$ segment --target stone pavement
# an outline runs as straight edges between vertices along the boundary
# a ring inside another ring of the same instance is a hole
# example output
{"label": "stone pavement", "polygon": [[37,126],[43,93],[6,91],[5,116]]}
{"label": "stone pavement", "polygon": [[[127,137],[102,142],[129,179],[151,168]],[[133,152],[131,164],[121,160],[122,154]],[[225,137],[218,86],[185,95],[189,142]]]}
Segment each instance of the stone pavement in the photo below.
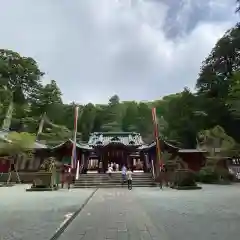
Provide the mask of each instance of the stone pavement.
{"label": "stone pavement", "polygon": [[125,188],[121,189],[98,189],[92,198],[81,212],[68,227],[59,239],[60,240],[100,240],[107,239],[130,240],[158,240],[160,235],[162,240],[166,240],[166,234],[163,229],[157,228],[149,217],[146,212],[138,202],[135,196],[136,195],[134,191],[130,191]]}
{"label": "stone pavement", "polygon": [[1,198],[0,205],[0,240],[49,240],[65,219],[67,214],[75,212],[86,200],[95,189],[71,189],[69,192],[67,189],[50,192],[27,192],[24,190],[30,186],[26,185],[17,185],[12,187],[0,187],[0,194]]}
{"label": "stone pavement", "polygon": [[[215,240],[240,239],[240,184],[234,184],[232,185],[203,185],[203,190],[180,191],[167,189],[159,193],[158,189],[145,189],[145,191],[141,191],[140,189],[135,189],[135,196],[138,200],[138,202],[147,213],[149,217],[158,226],[164,228],[167,233],[168,238],[172,240],[178,239],[191,240]],[[160,235],[158,239],[162,239]]]}
{"label": "stone pavement", "polygon": [[[180,239],[189,240],[216,240],[239,239],[240,229],[240,184],[234,184],[229,186],[209,185],[203,185],[203,190],[179,191],[165,188],[162,192],[159,188],[135,188],[130,192],[126,188],[114,189],[99,189],[80,213],[67,228],[60,237],[59,240],[88,240],[115,239],[132,240],[136,239],[143,240],[176,240]],[[1,199],[0,204],[0,240],[50,240],[53,235],[67,216],[78,210],[81,206],[92,193],[95,189],[82,189],[62,190],[55,192],[32,192],[26,193],[23,189],[27,186],[16,186],[9,188],[0,188]]]}
{"label": "stone pavement", "polygon": [[162,191],[158,188],[135,188],[131,191],[124,189],[99,189],[83,210],[69,226],[62,235],[59,240],[99,240],[103,239],[146,240],[176,240],[180,239],[189,240],[216,240],[239,239],[240,225],[240,184],[230,186],[208,185],[204,185],[202,190],[181,191],[169,189],[165,189]]}

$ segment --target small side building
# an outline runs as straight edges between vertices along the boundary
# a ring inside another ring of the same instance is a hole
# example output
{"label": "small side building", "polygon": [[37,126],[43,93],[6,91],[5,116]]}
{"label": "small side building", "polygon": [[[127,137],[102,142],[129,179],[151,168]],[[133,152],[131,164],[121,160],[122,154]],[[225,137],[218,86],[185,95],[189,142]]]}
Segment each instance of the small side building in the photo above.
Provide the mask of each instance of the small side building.
{"label": "small side building", "polygon": [[[175,157],[179,157],[185,162],[189,169],[190,169],[196,172],[200,170],[205,164],[206,161],[205,156],[205,152],[201,150],[195,149],[183,149],[174,145],[171,143],[167,141],[160,138],[159,140],[161,153],[165,151],[172,155],[171,156],[170,158],[174,159]],[[153,142],[153,143],[147,146],[143,146],[140,148],[146,157],[148,162],[153,166],[155,170],[160,167],[158,162],[157,159],[157,155],[156,142]]]}
{"label": "small side building", "polygon": [[[68,140],[58,145],[51,148],[51,155],[55,157],[60,162],[71,165],[72,151],[74,142],[70,139],[68,139]],[[89,157],[91,155],[92,151],[92,147],[85,143],[79,143],[79,141],[76,145],[76,157],[75,159],[79,161],[80,165],[84,165],[87,166]],[[76,168],[76,164],[75,162],[75,166]]]}

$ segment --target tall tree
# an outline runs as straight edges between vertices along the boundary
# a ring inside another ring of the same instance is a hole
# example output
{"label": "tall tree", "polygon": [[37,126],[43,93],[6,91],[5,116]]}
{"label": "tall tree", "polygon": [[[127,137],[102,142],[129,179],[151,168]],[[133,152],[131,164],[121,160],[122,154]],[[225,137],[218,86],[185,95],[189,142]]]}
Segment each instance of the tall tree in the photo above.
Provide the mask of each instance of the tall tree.
{"label": "tall tree", "polygon": [[37,64],[35,60],[29,57],[24,57],[17,53],[10,50],[0,49],[0,86],[5,86],[13,95],[13,101],[18,103],[23,102],[27,99],[30,98],[33,93],[38,90],[41,83],[41,77],[45,74],[40,71]]}
{"label": "tall tree", "polygon": [[41,86],[41,88],[36,93],[33,100],[32,109],[34,115],[35,113],[38,117],[39,116],[44,113],[48,113],[46,114],[48,115],[52,113],[53,117],[58,112],[54,111],[54,107],[58,105],[62,105],[62,101],[61,96],[62,94],[55,80],[51,80],[51,82],[50,83],[45,85],[46,86]]}
{"label": "tall tree", "polygon": [[152,141],[153,137],[153,130],[152,117],[151,108],[145,103],[139,103],[138,108],[138,118],[136,123],[138,131],[139,132],[141,133],[143,138],[145,142],[149,143]]}
{"label": "tall tree", "polygon": [[240,70],[240,44],[239,40],[240,34],[240,26],[238,25],[233,28],[226,32],[226,33],[216,44],[211,53],[203,63],[197,83],[198,95],[201,96],[202,102],[205,110],[208,116],[208,124],[207,128],[210,128],[216,125],[220,125],[226,130],[227,134],[234,137],[236,140],[240,140],[239,133],[236,129],[236,126],[240,124],[233,116],[229,110],[229,107],[226,103],[229,93],[231,89],[233,78],[234,73]]}
{"label": "tall tree", "polygon": [[80,130],[82,134],[82,140],[87,141],[91,132],[92,132],[94,125],[94,121],[96,113],[95,108],[96,107],[92,104],[90,103],[83,107],[81,116],[79,120],[80,126],[79,132]]}
{"label": "tall tree", "polygon": [[95,132],[100,132],[102,129],[102,127],[104,123],[104,119],[107,106],[105,105],[96,105],[95,108],[95,117],[92,131]]}
{"label": "tall tree", "polygon": [[122,130],[125,131],[130,131],[128,132],[134,131],[138,131],[137,127],[138,115],[138,104],[135,102],[125,102],[124,105],[126,105],[126,109],[124,115],[122,119]]}
{"label": "tall tree", "polygon": [[105,112],[104,123],[101,130],[109,132],[110,131],[121,131],[122,111],[122,107],[120,103],[119,97],[116,94],[109,99],[109,103],[107,107],[105,108]]}
{"label": "tall tree", "polygon": [[171,140],[175,140],[182,143],[183,147],[194,148],[196,143],[195,138],[197,132],[199,128],[201,129],[201,119],[197,116],[195,116],[195,112],[197,109],[196,103],[197,101],[196,97],[186,88],[178,97],[171,99],[168,104],[169,111],[165,114],[164,119],[167,122],[168,126],[166,130],[164,130],[164,135]]}
{"label": "tall tree", "polygon": [[227,31],[223,37],[217,42],[210,55],[206,59],[203,63],[197,82],[197,87],[199,92],[205,93],[210,97],[224,98],[228,93],[229,87],[231,83],[230,79],[231,79],[233,72],[240,70],[240,40],[239,42],[240,34],[240,26],[238,25],[233,28]]}
{"label": "tall tree", "polygon": [[239,119],[240,119],[240,72],[235,72],[233,76],[231,81],[231,85],[229,91],[228,97],[226,102],[229,107],[230,111],[234,118]]}
{"label": "tall tree", "polygon": [[236,0],[237,4],[236,12],[240,12],[240,0]]}

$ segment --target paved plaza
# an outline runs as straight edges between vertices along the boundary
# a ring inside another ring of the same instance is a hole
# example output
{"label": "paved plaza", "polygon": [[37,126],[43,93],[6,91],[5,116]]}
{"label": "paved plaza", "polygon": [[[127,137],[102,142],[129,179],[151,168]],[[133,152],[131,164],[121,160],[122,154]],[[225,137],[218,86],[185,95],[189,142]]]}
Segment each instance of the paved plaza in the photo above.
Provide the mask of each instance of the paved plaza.
{"label": "paved plaza", "polygon": [[75,212],[86,200],[91,194],[94,191],[90,189],[76,190],[72,190],[68,191],[67,189],[50,192],[26,192],[25,189],[30,187],[27,185],[17,185],[9,188],[1,187],[0,191],[1,200],[0,205],[0,240],[49,240],[65,219],[65,215]]}
{"label": "paved plaza", "polygon": [[[103,239],[144,240],[177,240],[181,239],[188,240],[214,240],[239,239],[240,213],[240,185],[236,184],[228,186],[204,185],[202,190],[180,191],[168,189],[161,190],[157,188],[136,188],[131,191],[124,189],[98,189],[82,210],[59,238],[59,240],[99,240]],[[68,215],[76,211],[89,197],[94,190],[89,189],[63,190],[56,192],[24,192],[25,185],[8,188],[0,188],[0,192],[2,200],[0,204],[0,240],[22,239],[27,240],[50,240],[53,235]]]}

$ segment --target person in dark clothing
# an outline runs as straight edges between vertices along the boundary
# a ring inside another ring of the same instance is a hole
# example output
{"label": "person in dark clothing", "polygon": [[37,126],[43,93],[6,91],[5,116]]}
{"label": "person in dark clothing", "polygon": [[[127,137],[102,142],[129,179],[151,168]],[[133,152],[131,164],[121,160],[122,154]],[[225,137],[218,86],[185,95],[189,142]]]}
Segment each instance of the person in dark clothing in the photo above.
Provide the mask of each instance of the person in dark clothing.
{"label": "person in dark clothing", "polygon": [[133,173],[130,168],[129,168],[127,172],[126,173],[127,178],[128,188],[130,191],[132,188],[132,173]]}
{"label": "person in dark clothing", "polygon": [[116,170],[116,163],[114,161],[113,168],[114,173]]}
{"label": "person in dark clothing", "polygon": [[64,187],[65,179],[65,167],[66,166],[62,165],[61,170],[61,187],[63,188]]}
{"label": "person in dark clothing", "polygon": [[73,183],[73,177],[72,170],[73,169],[69,168],[67,174],[67,179],[68,191],[70,189],[71,185],[72,181]]}

